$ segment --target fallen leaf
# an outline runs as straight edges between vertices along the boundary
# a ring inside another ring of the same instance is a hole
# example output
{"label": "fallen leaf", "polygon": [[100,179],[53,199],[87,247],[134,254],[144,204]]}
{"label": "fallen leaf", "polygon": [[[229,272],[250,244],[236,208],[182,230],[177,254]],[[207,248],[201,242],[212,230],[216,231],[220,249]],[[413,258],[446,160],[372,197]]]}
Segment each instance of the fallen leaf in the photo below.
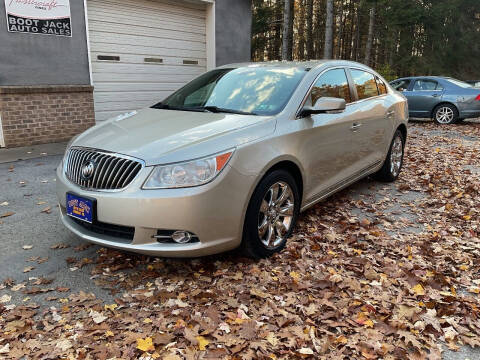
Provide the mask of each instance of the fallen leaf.
{"label": "fallen leaf", "polygon": [[425,295],[425,291],[422,285],[420,284],[415,285],[412,289],[413,291],[416,295],[421,295],[421,296]]}
{"label": "fallen leaf", "polygon": [[15,214],[15,212],[5,212],[7,213],[0,214],[0,218],[4,218],[9,217]]}
{"label": "fallen leaf", "polygon": [[34,267],[30,266],[29,267],[25,267],[23,271],[23,273],[26,273],[31,271],[35,269]]}
{"label": "fallen leaf", "polygon": [[155,349],[153,342],[151,337],[148,337],[144,339],[139,338],[138,340],[137,338],[137,349],[138,349],[145,352],[150,351],[154,351]]}
{"label": "fallen leaf", "polygon": [[0,297],[0,303],[5,304],[3,303],[7,303],[11,301],[11,296],[6,294]]}
{"label": "fallen leaf", "polygon": [[209,341],[202,336],[196,336],[196,339],[198,342],[199,349],[202,351],[206,350],[206,346],[208,346],[209,342]]}
{"label": "fallen leaf", "polygon": [[96,311],[92,310],[91,309],[89,315],[97,325],[101,323],[107,319],[107,317]]}
{"label": "fallen leaf", "polygon": [[298,350],[298,354],[299,353],[303,355],[313,355],[314,353],[312,349],[310,348],[302,348]]}
{"label": "fallen leaf", "polygon": [[8,343],[0,347],[0,354],[8,354],[10,351],[10,344]]}
{"label": "fallen leaf", "polygon": [[53,245],[49,248],[54,249],[64,249],[69,247],[70,245],[62,243],[58,243],[58,244]]}
{"label": "fallen leaf", "polygon": [[51,212],[51,207],[49,206],[47,207],[42,210],[41,209],[41,213],[45,213],[50,214]]}

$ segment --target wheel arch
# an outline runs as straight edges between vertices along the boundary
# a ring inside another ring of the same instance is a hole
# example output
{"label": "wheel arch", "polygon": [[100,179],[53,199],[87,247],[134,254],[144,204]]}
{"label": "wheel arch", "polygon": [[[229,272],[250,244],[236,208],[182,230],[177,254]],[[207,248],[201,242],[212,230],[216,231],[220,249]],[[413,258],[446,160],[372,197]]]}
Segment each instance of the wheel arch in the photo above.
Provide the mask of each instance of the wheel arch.
{"label": "wheel arch", "polygon": [[407,138],[407,127],[406,125],[402,123],[403,124],[401,124],[397,127],[397,131],[398,129],[402,134],[404,142],[404,146],[405,146]]}
{"label": "wheel arch", "polygon": [[272,166],[266,171],[262,177],[262,179],[270,173],[276,170],[282,169],[288,171],[294,178],[298,187],[300,198],[300,203],[303,198],[304,182],[302,173],[299,166],[293,161],[289,160],[281,160]]}
{"label": "wheel arch", "polygon": [[439,106],[444,105],[450,105],[454,107],[457,111],[457,113],[459,113],[459,109],[458,108],[453,102],[447,101],[443,101],[435,105],[431,111],[430,115],[432,119],[434,119],[434,115],[435,111]]}

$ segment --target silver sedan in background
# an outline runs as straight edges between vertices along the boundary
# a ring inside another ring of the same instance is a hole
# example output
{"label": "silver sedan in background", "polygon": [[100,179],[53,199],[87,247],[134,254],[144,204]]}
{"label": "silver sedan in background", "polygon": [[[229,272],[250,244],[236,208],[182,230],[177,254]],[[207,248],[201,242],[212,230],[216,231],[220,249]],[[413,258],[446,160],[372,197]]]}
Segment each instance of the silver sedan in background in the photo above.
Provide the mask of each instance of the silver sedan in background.
{"label": "silver sedan in background", "polygon": [[467,118],[473,118],[480,117],[480,89],[468,83],[448,77],[408,77],[395,80],[390,83],[394,89],[402,92],[408,98],[409,112],[410,117],[425,118],[432,118],[439,124],[453,124],[461,121]]}
{"label": "silver sedan in background", "polygon": [[283,249],[292,232],[299,213],[361,178],[373,174],[382,181],[393,181],[400,175],[407,132],[408,111],[405,97],[392,89],[379,74],[362,64],[343,61],[321,61],[304,63],[285,62],[236,64],[221,67],[203,74],[161,102],[140,111],[123,115],[91,128],[69,143],[63,162],[57,169],[57,194],[63,223],[73,233],[84,239],[104,246],[151,255],[178,257],[202,256],[241,247],[247,255],[257,258],[269,256]]}

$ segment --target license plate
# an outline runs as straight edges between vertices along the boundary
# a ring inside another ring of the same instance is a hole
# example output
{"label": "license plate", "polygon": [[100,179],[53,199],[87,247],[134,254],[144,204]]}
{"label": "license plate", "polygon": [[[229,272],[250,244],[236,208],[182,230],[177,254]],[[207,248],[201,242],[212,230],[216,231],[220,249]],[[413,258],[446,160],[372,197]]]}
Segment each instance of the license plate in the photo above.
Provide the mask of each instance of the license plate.
{"label": "license plate", "polygon": [[94,218],[93,214],[94,210],[94,200],[85,198],[69,193],[67,193],[66,198],[66,203],[67,215],[85,222],[92,223]]}

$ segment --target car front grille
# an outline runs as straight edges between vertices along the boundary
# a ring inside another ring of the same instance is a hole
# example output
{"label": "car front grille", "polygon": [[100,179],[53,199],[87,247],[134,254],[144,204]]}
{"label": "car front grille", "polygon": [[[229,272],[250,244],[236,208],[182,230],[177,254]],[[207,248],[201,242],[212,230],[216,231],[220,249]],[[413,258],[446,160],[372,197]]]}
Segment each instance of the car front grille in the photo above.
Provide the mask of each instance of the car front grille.
{"label": "car front grille", "polygon": [[[110,153],[91,149],[77,148],[71,148],[67,155],[65,167],[65,172],[66,176],[69,180],[83,188],[94,190],[117,190],[122,189],[129,185],[139,173],[143,166],[140,161],[120,155]],[[84,176],[83,169],[89,162],[91,167],[89,176]]]}

